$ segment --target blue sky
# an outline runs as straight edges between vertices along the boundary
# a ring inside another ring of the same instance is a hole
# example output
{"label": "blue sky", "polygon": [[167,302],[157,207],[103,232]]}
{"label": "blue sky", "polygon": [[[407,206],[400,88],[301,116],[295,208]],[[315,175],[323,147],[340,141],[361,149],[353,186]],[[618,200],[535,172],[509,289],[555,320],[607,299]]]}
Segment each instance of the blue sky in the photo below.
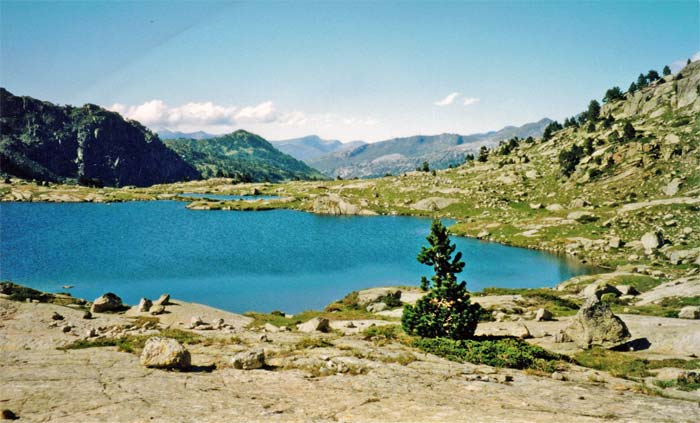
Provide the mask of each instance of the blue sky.
{"label": "blue sky", "polygon": [[116,110],[155,129],[198,130],[220,133],[243,127],[274,140],[315,133],[327,138],[374,141],[391,137],[448,132],[468,134],[537,120],[545,116],[560,119],[583,110],[591,98],[599,98],[614,84],[626,89],[638,74],[696,55],[700,49],[700,12],[697,0],[682,1],[412,2],[237,2],[4,2],[0,0],[0,84],[12,92],[63,104],[95,103]]}

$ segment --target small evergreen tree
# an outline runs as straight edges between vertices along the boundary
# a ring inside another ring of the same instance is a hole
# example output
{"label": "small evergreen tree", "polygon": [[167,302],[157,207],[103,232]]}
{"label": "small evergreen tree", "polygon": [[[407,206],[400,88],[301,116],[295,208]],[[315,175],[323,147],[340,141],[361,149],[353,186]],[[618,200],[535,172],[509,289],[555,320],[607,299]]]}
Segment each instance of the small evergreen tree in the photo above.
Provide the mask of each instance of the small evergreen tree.
{"label": "small evergreen tree", "polygon": [[543,139],[546,141],[550,139],[553,135],[556,132],[564,128],[562,126],[558,121],[553,121],[548,124],[545,128],[543,135]]}
{"label": "small evergreen tree", "polygon": [[603,99],[603,102],[608,103],[606,102],[611,102],[618,99],[622,99],[623,98],[623,94],[620,88],[616,86],[615,86],[610,89],[607,90],[605,95]]}
{"label": "small evergreen tree", "polygon": [[613,118],[612,114],[608,114],[603,122],[603,127],[607,129],[611,128],[614,122],[614,118]]}
{"label": "small evergreen tree", "polygon": [[634,139],[636,135],[636,131],[632,124],[630,122],[626,122],[623,129],[623,136],[625,140],[630,140]]}
{"label": "small evergreen tree", "polygon": [[636,83],[634,82],[633,81],[630,85],[630,87],[628,89],[628,93],[632,94],[632,93],[636,92],[638,88]]}
{"label": "small evergreen tree", "polygon": [[664,76],[667,76],[671,74],[671,70],[669,66],[667,65],[663,68],[662,72]]}
{"label": "small evergreen tree", "polygon": [[457,340],[472,338],[478,322],[480,311],[480,305],[470,303],[470,296],[466,288],[466,281],[458,282],[456,275],[463,270],[465,263],[461,261],[462,253],[458,252],[452,257],[457,245],[450,242],[448,229],[437,219],[432,223],[430,236],[426,237],[430,246],[422,248],[416,259],[421,263],[433,267],[435,273],[429,281],[424,275],[421,280],[421,288],[429,291],[426,295],[419,299],[414,306],[406,305],[402,317],[402,326],[408,334],[431,338],[440,337],[445,337]]}
{"label": "small evergreen tree", "polygon": [[650,83],[660,79],[660,77],[657,71],[653,70],[650,70],[647,75],[646,78]]}
{"label": "small evergreen tree", "polygon": [[598,118],[600,113],[601,107],[597,100],[592,100],[589,104],[587,112],[587,116],[589,121],[593,122],[597,121]]}
{"label": "small evergreen tree", "polygon": [[690,65],[691,64],[691,60],[689,57],[687,60],[687,63],[685,64]]}
{"label": "small evergreen tree", "polygon": [[648,82],[647,77],[643,74],[640,73],[637,80],[637,87],[640,89],[645,87],[648,86]]}
{"label": "small evergreen tree", "polygon": [[426,161],[425,160],[422,164],[421,170],[424,172],[429,172],[430,170],[429,163]]}
{"label": "small evergreen tree", "polygon": [[481,146],[477,159],[480,162],[485,162],[487,161],[489,152],[487,147],[485,146]]}

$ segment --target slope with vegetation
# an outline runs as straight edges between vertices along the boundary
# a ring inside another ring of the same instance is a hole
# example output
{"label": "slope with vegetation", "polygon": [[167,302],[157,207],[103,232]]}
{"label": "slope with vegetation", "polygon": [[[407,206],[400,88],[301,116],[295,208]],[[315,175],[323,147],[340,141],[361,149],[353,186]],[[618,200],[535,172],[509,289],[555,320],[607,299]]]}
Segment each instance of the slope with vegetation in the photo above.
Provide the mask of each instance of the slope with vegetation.
{"label": "slope with vegetation", "polygon": [[343,150],[309,161],[310,165],[330,176],[346,178],[359,177],[376,177],[388,174],[398,174],[416,169],[426,161],[432,169],[443,169],[463,163],[467,157],[476,153],[481,146],[492,146],[503,140],[517,136],[523,138],[540,136],[545,126],[550,122],[549,118],[517,127],[509,126],[497,131],[480,134],[465,135],[451,134],[443,134],[431,136],[417,136],[391,139],[370,144],[366,144],[350,150]]}
{"label": "slope with vegetation", "polygon": [[165,144],[198,170],[204,178],[225,177],[244,182],[259,181],[268,181],[275,182],[285,180],[314,179],[324,179],[323,175],[302,162],[277,150],[274,146],[261,137],[243,130],[239,130],[227,135],[204,139],[175,139],[165,140]]}
{"label": "slope with vegetation", "polygon": [[311,135],[305,137],[275,141],[270,141],[274,146],[281,151],[299,160],[307,162],[320,157],[339,151],[347,151],[366,144],[362,141],[355,141],[344,143],[338,140],[329,140],[323,139],[315,135]]}
{"label": "slope with vegetation", "polygon": [[135,185],[141,186],[195,179],[199,179],[199,173],[165,146],[158,137],[137,122],[125,120],[118,114],[90,104],[81,107],[61,106],[31,98],[15,96],[4,88],[0,88],[0,171],[7,175],[52,182],[77,181],[83,184],[115,186]]}

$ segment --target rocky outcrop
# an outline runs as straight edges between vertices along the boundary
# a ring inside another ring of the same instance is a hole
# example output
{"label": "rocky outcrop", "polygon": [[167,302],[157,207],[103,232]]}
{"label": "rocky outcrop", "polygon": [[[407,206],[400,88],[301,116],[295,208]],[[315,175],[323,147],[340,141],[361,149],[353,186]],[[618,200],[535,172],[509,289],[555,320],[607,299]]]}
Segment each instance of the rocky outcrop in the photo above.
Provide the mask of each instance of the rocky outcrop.
{"label": "rocky outcrop", "polygon": [[372,211],[364,209],[346,201],[339,196],[334,194],[331,194],[322,196],[315,199],[312,206],[312,211],[319,214],[338,215],[376,215],[376,213]]}
{"label": "rocky outcrop", "polygon": [[415,210],[430,211],[437,211],[447,207],[458,202],[459,200],[452,198],[434,197],[430,197],[418,201],[411,205],[411,208]]}
{"label": "rocky outcrop", "polygon": [[95,299],[91,307],[91,313],[100,313],[114,311],[120,311],[124,306],[122,301],[120,297],[113,293],[109,292]]}
{"label": "rocky outcrop", "polygon": [[626,325],[619,317],[615,316],[608,306],[601,302],[597,296],[590,296],[575,316],[565,330],[565,334],[580,347],[585,349],[597,346],[608,348],[622,344],[630,338],[630,334]]}
{"label": "rocky outcrop", "polygon": [[318,318],[313,318],[308,321],[297,326],[297,330],[300,332],[310,333],[318,331],[319,332],[330,332],[330,327],[328,319],[317,317]]}
{"label": "rocky outcrop", "polygon": [[189,351],[176,340],[171,338],[152,337],[148,340],[145,345],[140,357],[140,363],[146,367],[164,369],[173,369],[186,370],[190,367],[191,361],[191,357]]}
{"label": "rocky outcrop", "polygon": [[162,143],[159,137],[137,122],[124,120],[118,113],[108,111],[98,106],[89,104],[82,107],[59,106],[29,97],[18,97],[0,87],[1,134],[0,139],[0,165],[2,172],[23,178],[47,181],[59,181],[72,180],[91,185],[120,186],[133,185],[142,186],[196,179],[201,176],[198,172]]}
{"label": "rocky outcrop", "polygon": [[680,309],[678,317],[684,319],[700,319],[700,306],[687,306]]}

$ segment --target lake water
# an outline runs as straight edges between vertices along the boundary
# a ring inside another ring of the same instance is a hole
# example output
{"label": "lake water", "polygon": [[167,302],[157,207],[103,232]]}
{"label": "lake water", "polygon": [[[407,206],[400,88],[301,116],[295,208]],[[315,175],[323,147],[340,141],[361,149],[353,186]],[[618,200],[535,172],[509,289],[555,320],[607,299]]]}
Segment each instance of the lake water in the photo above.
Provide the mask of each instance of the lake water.
{"label": "lake water", "polygon": [[199,198],[211,200],[238,200],[247,201],[268,200],[281,198],[279,196],[265,195],[227,195],[219,194],[197,193],[184,193],[179,195],[179,197]]}
{"label": "lake water", "polygon": [[[381,285],[418,285],[421,275],[431,276],[430,269],[415,260],[429,230],[431,220],[411,217],[332,217],[287,210],[256,212],[219,211],[193,211],[185,209],[186,203],[173,201],[105,204],[0,203],[0,278],[51,292],[63,291],[62,285],[75,285],[70,291],[74,296],[93,299],[107,291],[115,292],[131,305],[143,296],[154,298],[165,292],[183,300],[203,303],[235,312],[280,310],[293,313],[312,308],[321,308],[353,290]],[[467,263],[463,276],[470,291],[489,286],[514,287],[538,287],[551,286],[574,275],[586,273],[589,269],[554,255],[463,238],[454,238]]]}

